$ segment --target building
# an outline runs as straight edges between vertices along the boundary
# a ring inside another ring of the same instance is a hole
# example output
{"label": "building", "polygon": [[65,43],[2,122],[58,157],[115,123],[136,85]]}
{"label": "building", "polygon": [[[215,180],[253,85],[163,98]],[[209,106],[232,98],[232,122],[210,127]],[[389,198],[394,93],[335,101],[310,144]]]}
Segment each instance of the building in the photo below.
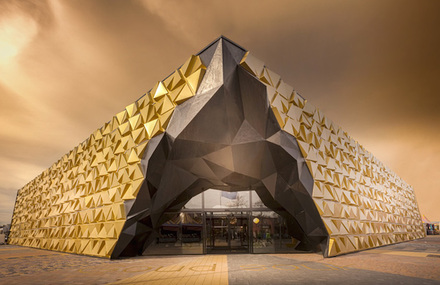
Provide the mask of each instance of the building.
{"label": "building", "polygon": [[0,245],[2,245],[6,243],[6,236],[3,232],[3,230],[4,229],[0,228]]}
{"label": "building", "polygon": [[432,222],[424,215],[421,216],[424,227],[426,230],[426,235],[439,235],[440,233],[440,222],[436,221]]}
{"label": "building", "polygon": [[10,224],[5,224],[7,225],[0,226],[0,245],[2,244],[6,244],[6,243],[8,239],[9,232],[10,226]]}
{"label": "building", "polygon": [[226,38],[220,37],[196,55],[190,57],[184,64],[135,102],[116,115],[87,139],[18,191],[9,243],[60,251],[113,258],[143,254],[162,254],[234,252],[289,252],[299,250],[320,251],[326,257],[424,237],[425,233],[413,189],[311,104],[249,52]]}

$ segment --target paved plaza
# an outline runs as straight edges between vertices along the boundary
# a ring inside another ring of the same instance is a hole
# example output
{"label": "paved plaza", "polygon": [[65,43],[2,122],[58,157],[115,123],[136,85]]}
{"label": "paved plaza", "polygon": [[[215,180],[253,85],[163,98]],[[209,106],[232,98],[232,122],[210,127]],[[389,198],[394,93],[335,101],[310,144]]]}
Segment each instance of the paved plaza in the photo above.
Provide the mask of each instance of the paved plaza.
{"label": "paved plaza", "polygon": [[429,236],[424,239],[392,245],[337,257],[324,259],[322,255],[309,253],[299,254],[243,254],[227,255],[145,256],[127,259],[111,260],[8,245],[0,245],[0,284],[168,284],[301,284],[433,284],[440,284],[440,236]]}

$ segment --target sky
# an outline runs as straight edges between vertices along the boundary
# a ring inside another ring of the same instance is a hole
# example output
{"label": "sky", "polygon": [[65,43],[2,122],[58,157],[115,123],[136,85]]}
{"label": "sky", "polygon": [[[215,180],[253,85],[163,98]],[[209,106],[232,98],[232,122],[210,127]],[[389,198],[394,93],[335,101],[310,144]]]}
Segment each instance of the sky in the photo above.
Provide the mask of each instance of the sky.
{"label": "sky", "polygon": [[85,139],[94,131],[172,72],[187,59],[221,35],[226,36],[248,50],[291,85],[302,95],[414,188],[421,213],[431,220],[440,220],[440,171],[438,165],[440,158],[440,19],[440,1],[372,0],[230,1],[88,0],[66,1],[50,1],[0,0],[0,225],[10,222],[17,191]]}

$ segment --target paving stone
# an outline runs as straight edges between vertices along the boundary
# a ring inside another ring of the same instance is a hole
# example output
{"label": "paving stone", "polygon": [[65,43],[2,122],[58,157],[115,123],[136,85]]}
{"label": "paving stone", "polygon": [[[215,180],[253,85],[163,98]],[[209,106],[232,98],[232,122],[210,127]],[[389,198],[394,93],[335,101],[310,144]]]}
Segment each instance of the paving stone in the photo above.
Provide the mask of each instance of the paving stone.
{"label": "paving stone", "polygon": [[318,262],[299,260],[275,256],[263,255],[255,255],[251,258],[244,255],[228,255],[229,280],[229,284],[234,285],[248,284],[248,280],[252,280],[252,284],[323,284],[321,283],[330,284],[439,284],[439,281],[379,272],[370,270],[365,270],[348,267],[344,267],[326,264]]}
{"label": "paving stone", "polygon": [[144,256],[127,259],[111,260],[23,247],[4,245],[0,245],[0,284],[36,285],[41,284],[107,284],[111,283],[124,284],[228,284],[232,285],[239,284],[358,284],[440,284],[440,235],[423,239],[325,259],[319,254],[250,254],[171,256]]}

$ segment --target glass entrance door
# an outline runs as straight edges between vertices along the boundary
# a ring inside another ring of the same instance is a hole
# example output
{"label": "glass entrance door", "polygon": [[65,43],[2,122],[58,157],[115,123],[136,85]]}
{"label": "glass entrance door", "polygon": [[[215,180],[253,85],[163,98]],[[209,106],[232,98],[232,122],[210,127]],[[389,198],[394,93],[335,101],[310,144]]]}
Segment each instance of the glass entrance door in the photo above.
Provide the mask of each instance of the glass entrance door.
{"label": "glass entrance door", "polygon": [[206,212],[207,246],[207,253],[249,253],[249,212]]}

